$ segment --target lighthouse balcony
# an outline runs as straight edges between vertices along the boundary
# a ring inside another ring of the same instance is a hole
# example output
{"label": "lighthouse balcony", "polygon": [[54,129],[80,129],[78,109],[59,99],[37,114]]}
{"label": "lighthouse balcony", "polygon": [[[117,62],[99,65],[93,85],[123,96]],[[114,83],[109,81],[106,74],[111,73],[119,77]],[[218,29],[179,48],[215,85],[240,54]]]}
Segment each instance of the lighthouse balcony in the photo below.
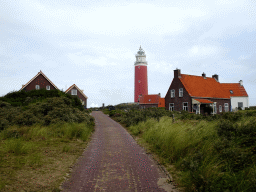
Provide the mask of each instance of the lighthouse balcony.
{"label": "lighthouse balcony", "polygon": [[143,61],[145,62],[134,62],[134,65],[147,65],[147,62]]}

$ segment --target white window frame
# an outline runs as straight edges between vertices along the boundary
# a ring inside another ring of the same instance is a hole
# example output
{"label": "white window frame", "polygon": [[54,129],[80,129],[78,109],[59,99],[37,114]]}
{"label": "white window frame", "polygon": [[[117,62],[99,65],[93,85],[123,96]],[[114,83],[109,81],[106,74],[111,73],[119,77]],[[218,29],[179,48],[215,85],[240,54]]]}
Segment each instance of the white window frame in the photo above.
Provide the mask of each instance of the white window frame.
{"label": "white window frame", "polygon": [[180,88],[179,91],[179,97],[183,97],[183,88]]}
{"label": "white window frame", "polygon": [[[188,111],[188,102],[183,102],[183,110],[186,111]],[[185,104],[187,104],[187,106],[184,105]]]}
{"label": "white window frame", "polygon": [[71,91],[71,95],[77,95],[77,90],[76,89],[72,89]]}
{"label": "white window frame", "polygon": [[171,92],[171,98],[174,98],[175,96],[175,89],[172,89]]}
{"label": "white window frame", "polygon": [[217,106],[215,101],[213,104],[213,114],[217,114]]}
{"label": "white window frame", "polygon": [[50,90],[50,85],[47,85],[46,88],[46,90]]}
{"label": "white window frame", "polygon": [[41,89],[40,88],[40,85],[36,85],[35,88],[37,90]]}
{"label": "white window frame", "polygon": [[219,105],[219,111],[221,114],[222,110],[222,105]]}
{"label": "white window frame", "polygon": [[[174,103],[169,103],[169,109],[170,111],[174,111]],[[171,107],[171,105],[172,105],[172,106]]]}
{"label": "white window frame", "polygon": [[224,103],[224,108],[225,112],[228,112],[229,111],[229,107],[228,103]]}

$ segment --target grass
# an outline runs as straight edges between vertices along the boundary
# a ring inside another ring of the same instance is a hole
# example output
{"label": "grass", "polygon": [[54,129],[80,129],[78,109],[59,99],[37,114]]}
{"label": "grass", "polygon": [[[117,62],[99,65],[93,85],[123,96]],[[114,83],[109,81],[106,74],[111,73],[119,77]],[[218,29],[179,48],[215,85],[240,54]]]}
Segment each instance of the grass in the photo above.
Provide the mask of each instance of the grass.
{"label": "grass", "polygon": [[81,156],[89,140],[90,136],[94,129],[92,125],[88,125],[84,123],[65,123],[63,124],[57,124],[48,126],[34,125],[30,127],[22,126],[23,127],[16,126],[12,126],[0,132],[0,191],[60,191],[59,188],[60,184],[65,180],[64,176],[69,172],[69,168],[73,165],[78,157]]}
{"label": "grass", "polygon": [[256,168],[255,164],[256,160],[256,139],[256,128],[255,117],[240,118],[236,121],[223,120],[214,120],[210,121],[202,120],[177,120],[173,123],[171,117],[162,117],[159,121],[155,119],[149,119],[144,122],[140,122],[136,125],[127,127],[128,131],[133,135],[137,137],[140,144],[154,154],[160,162],[165,165],[167,169],[172,175],[177,184],[186,191],[254,191],[256,187]]}

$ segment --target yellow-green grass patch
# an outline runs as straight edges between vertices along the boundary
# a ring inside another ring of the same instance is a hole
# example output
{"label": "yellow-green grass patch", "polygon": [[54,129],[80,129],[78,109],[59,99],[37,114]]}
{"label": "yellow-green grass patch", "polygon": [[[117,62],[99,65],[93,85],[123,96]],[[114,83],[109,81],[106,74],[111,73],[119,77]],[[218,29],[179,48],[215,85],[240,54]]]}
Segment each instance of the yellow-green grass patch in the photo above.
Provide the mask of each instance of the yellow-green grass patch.
{"label": "yellow-green grass patch", "polygon": [[[56,125],[51,127],[40,127],[39,125],[28,128],[23,128],[13,127],[21,135],[20,131],[24,129],[28,131],[18,138],[11,137],[10,139],[3,136],[7,132],[0,132],[1,143],[0,148],[0,191],[59,191],[59,186],[65,179],[66,174],[70,171],[69,169],[75,162],[79,156],[81,156],[88,142],[93,129],[84,124],[64,124],[62,130],[55,130],[52,128],[57,128]],[[80,138],[76,137],[76,131],[73,131],[73,139],[69,136],[71,131],[67,129],[77,130],[84,129],[86,133],[80,134]],[[57,134],[62,131],[67,134]],[[50,129],[53,132],[49,133]],[[86,141],[82,141],[86,138]]]}

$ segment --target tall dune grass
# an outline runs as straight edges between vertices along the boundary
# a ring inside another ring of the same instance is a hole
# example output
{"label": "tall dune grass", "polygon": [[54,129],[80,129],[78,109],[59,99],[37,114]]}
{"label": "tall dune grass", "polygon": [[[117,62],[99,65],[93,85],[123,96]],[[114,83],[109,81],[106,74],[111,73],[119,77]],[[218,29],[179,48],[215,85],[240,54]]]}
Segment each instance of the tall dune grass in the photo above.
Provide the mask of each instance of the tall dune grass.
{"label": "tall dune grass", "polygon": [[[183,121],[179,120],[173,123],[171,117],[162,117],[159,122],[154,119],[150,119],[144,122],[141,122],[134,126],[128,127],[132,134],[139,136],[151,146],[152,151],[159,155],[168,164],[173,164],[180,172],[177,182],[184,187],[186,191],[254,191],[256,188],[256,168],[255,164],[256,160],[253,147],[255,147],[254,143],[247,143],[253,141],[253,134],[252,130],[256,130],[254,123],[251,123],[252,119],[241,119],[235,126],[233,122],[228,121],[230,125],[236,130],[241,132],[242,136],[233,137],[229,140],[225,137],[225,125],[219,120],[212,121],[196,120],[191,120]],[[246,132],[250,132],[250,138],[244,136]],[[244,142],[249,146],[245,147],[240,142]],[[219,126],[222,126],[221,130],[224,129],[224,133],[218,129]]]}

